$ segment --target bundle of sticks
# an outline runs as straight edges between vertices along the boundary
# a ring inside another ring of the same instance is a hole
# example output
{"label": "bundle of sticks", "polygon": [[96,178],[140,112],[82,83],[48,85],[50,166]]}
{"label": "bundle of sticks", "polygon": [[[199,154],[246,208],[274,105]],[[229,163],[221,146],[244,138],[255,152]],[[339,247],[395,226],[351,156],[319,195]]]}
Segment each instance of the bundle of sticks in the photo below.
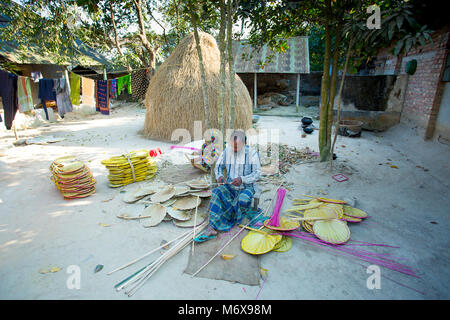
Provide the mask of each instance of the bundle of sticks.
{"label": "bundle of sticks", "polygon": [[125,268],[139,261],[153,253],[163,248],[168,246],[172,243],[176,243],[162,255],[151,263],[145,266],[122,281],[115,285],[116,290],[119,291],[125,289],[125,293],[130,297],[167,261],[178,253],[188,245],[195,237],[199,233],[209,224],[206,220],[203,224],[187,232],[182,234],[176,238],[154,249],[142,256],[108,273],[108,275]]}

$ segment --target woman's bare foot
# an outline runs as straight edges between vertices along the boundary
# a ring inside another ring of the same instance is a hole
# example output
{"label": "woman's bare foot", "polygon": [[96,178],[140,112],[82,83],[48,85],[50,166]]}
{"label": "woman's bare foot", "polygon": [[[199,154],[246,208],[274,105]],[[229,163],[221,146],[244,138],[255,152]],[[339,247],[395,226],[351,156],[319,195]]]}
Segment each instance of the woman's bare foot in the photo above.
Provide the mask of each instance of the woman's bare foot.
{"label": "woman's bare foot", "polygon": [[216,235],[217,233],[217,232],[214,228],[209,225],[206,230],[201,234],[205,236]]}

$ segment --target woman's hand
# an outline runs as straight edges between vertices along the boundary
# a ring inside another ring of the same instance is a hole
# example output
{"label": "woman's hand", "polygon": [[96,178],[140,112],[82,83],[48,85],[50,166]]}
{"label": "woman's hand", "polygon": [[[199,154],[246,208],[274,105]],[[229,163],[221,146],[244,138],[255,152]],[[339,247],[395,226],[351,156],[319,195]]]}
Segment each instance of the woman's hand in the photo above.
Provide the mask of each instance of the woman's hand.
{"label": "woman's hand", "polygon": [[239,178],[236,178],[230,183],[235,186],[239,186],[242,184],[242,180],[241,177],[237,177]]}

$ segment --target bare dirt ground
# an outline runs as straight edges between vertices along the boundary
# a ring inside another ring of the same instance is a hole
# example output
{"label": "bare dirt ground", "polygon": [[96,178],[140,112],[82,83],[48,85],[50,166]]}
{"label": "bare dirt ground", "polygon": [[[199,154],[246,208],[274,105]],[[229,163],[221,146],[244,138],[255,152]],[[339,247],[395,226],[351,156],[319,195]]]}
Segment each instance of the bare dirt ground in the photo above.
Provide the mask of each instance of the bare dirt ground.
{"label": "bare dirt ground", "polygon": [[[330,198],[357,197],[356,206],[371,215],[365,222],[350,225],[352,239],[399,246],[390,252],[416,270],[421,278],[415,278],[381,268],[381,289],[368,289],[366,282],[370,275],[360,261],[340,256],[295,238],[292,250],[284,253],[271,252],[260,257],[261,266],[269,271],[267,280],[259,286],[250,286],[224,281],[192,277],[184,273],[190,252],[188,247],[164,265],[131,299],[221,299],[227,300],[262,299],[450,299],[449,238],[450,223],[449,166],[450,147],[436,142],[425,142],[412,129],[399,125],[383,133],[364,132],[360,138],[339,137],[336,146],[337,159],[332,172],[326,163],[297,164],[284,177],[292,187],[282,208],[289,208],[293,198],[300,198],[302,194],[324,195]],[[168,153],[171,144],[146,139],[139,134],[144,125],[145,111],[135,107],[116,108],[110,116],[97,115],[54,123],[47,127],[19,131],[20,138],[51,135],[65,140],[47,145],[29,145],[13,147],[14,133],[0,126],[0,299],[130,299],[112,287],[135,269],[128,268],[108,276],[107,272],[159,246],[162,240],[171,240],[184,231],[169,223],[153,228],[143,228],[138,222],[120,220],[115,216],[121,213],[140,214],[143,204],[125,204],[119,191],[128,187],[113,189],[107,186],[107,170],[99,161],[137,149],[158,147]],[[65,201],[50,179],[49,166],[54,158],[74,153],[90,167],[97,182],[95,194],[87,198],[70,201]],[[299,119],[261,115],[258,128],[279,128],[281,142],[299,148],[307,146],[317,152],[318,131],[302,139]],[[69,276],[68,269],[73,264],[81,269],[81,289],[69,289],[66,283]],[[337,182],[330,177],[339,172],[350,178],[347,182]],[[261,198],[261,207],[268,206],[271,196],[267,191]],[[58,272],[42,274],[39,270],[60,267]],[[93,273],[97,264],[105,265],[102,271]],[[135,267],[141,267],[152,260],[144,260]]]}

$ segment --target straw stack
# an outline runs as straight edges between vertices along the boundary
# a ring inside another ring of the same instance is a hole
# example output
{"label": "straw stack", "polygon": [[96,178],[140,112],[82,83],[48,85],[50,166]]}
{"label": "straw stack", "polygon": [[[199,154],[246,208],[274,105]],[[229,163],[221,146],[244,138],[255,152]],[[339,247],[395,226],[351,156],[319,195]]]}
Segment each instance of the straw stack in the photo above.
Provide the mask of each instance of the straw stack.
{"label": "straw stack", "polygon": [[83,162],[78,160],[73,156],[66,156],[55,159],[50,166],[50,170],[52,174],[52,179],[57,187],[61,192],[64,198],[68,200],[71,199],[83,198],[95,193],[95,184],[96,182],[90,170]]}
{"label": "straw stack", "polygon": [[115,156],[101,162],[109,171],[108,180],[109,178],[109,186],[114,188],[126,185],[132,183],[145,180],[152,178],[157,170],[156,162],[149,156],[149,151],[144,149],[142,150],[132,151],[124,155],[119,156]]}

